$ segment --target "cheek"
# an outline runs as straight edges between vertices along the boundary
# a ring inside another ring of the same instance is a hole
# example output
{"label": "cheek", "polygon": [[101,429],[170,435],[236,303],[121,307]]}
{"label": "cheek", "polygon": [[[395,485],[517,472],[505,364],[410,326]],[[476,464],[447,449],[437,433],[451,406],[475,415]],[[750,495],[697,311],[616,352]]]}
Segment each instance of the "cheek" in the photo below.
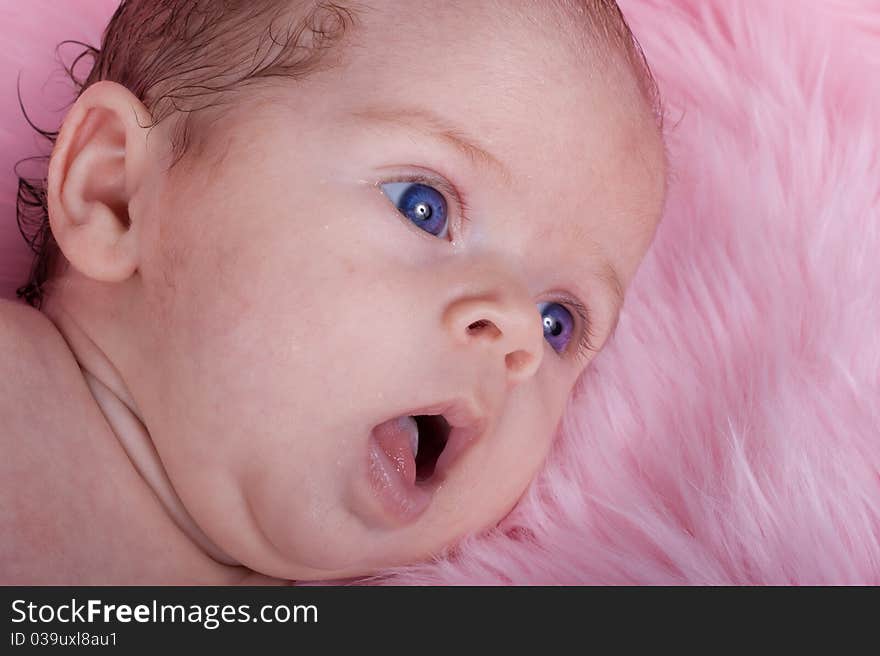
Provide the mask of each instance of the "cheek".
{"label": "cheek", "polygon": [[[340,409],[357,410],[364,402],[364,389],[382,389],[383,376],[397,341],[383,315],[404,289],[394,287],[393,280],[402,279],[369,239],[370,227],[334,218],[344,213],[325,204],[320,208],[298,207],[291,215],[243,223],[238,213],[214,213],[209,229],[194,230],[199,221],[177,222],[185,212],[170,216],[165,259],[157,258],[157,268],[170,259],[168,271],[157,269],[150,279],[167,310],[157,336],[165,362],[168,396],[176,394],[188,400],[176,410],[203,424],[197,434],[212,433],[213,447],[226,438],[229,452],[247,451],[258,437],[268,448],[314,460],[332,461],[336,449],[327,436],[345,434],[345,426],[337,425]],[[302,438],[294,450],[289,447],[293,426]],[[247,442],[237,439],[244,433],[252,436]],[[321,430],[319,440],[312,433]]]}
{"label": "cheek", "polygon": [[518,409],[505,415],[505,422],[497,437],[499,444],[490,464],[490,468],[494,474],[490,479],[502,480],[507,479],[511,482],[507,487],[505,502],[508,506],[520,496],[543,464],[554,438],[559,417],[554,408],[547,405],[546,401],[535,398],[523,400]]}
{"label": "cheek", "polygon": [[[495,525],[508,514],[542,468],[555,438],[564,400],[560,401],[557,389],[542,390],[538,380],[535,384],[517,388],[511,395],[500,423],[485,442],[478,444],[454,479],[449,481],[448,494],[439,499],[428,531],[437,544],[448,542],[467,532],[482,530]],[[413,536],[413,541],[419,541],[419,536]]]}

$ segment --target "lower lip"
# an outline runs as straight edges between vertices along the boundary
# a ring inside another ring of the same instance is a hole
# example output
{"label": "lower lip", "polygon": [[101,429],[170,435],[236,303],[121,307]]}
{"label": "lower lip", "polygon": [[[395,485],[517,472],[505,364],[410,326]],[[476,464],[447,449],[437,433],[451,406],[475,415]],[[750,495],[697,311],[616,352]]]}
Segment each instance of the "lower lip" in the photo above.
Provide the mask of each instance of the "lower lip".
{"label": "lower lip", "polygon": [[372,489],[379,501],[386,515],[397,524],[411,524],[423,513],[429,504],[433,495],[433,486],[425,487],[404,480],[385,452],[379,445],[375,438],[371,434],[368,450],[368,476]]}

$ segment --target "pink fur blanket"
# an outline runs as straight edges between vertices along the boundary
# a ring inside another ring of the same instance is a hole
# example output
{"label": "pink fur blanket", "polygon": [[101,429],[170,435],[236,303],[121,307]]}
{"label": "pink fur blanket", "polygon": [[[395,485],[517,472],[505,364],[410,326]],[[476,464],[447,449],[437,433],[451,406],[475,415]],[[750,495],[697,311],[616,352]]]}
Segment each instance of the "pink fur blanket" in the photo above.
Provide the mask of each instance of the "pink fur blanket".
{"label": "pink fur blanket", "polygon": [[[812,0],[621,0],[621,5],[651,63],[665,99],[673,175],[667,213],[650,252],[631,287],[616,336],[583,377],[567,411],[551,460],[517,507],[496,530],[470,538],[434,562],[383,573],[371,582],[418,584],[880,584],[880,37],[880,5],[876,1]],[[114,0],[0,2],[0,294],[9,297],[24,278],[29,260],[15,224],[13,163],[45,151],[22,118],[15,92],[16,75],[22,70],[22,98],[39,126],[55,130],[71,93],[53,59],[53,46],[67,38],[98,43],[100,31],[115,6]]]}

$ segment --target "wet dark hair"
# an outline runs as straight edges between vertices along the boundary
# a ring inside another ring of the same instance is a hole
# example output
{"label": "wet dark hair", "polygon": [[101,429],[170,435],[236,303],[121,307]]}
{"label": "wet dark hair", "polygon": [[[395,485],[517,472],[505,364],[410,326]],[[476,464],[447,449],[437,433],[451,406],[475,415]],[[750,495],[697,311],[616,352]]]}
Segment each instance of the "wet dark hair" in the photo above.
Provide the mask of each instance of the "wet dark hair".
{"label": "wet dark hair", "polygon": [[[100,49],[78,41],[63,41],[55,51],[68,42],[85,48],[69,66],[61,64],[77,90],[71,106],[90,85],[104,79],[122,84],[145,105],[153,118],[152,128],[167,119],[173,122],[170,129],[173,160],[169,170],[185,159],[197,157],[206,138],[205,126],[221,117],[246,88],[276,78],[299,79],[340,63],[333,54],[366,3],[353,0],[330,2],[318,0],[123,0],[104,29]],[[14,171],[19,179],[16,208],[18,228],[34,255],[28,281],[16,290],[17,296],[39,309],[45,296],[44,283],[52,279],[63,256],[50,230],[46,173],[36,178],[22,177],[17,166],[28,161],[42,161],[46,172],[51,154],[28,158],[17,163]],[[643,54],[614,0],[555,0],[552,4],[570,24],[583,25],[585,18],[593,33],[624,54],[656,116],[662,118],[656,86]],[[30,122],[18,91],[19,103],[27,123],[54,147],[60,130],[43,130]],[[84,57],[92,57],[92,67],[84,80],[77,77],[74,70]]]}

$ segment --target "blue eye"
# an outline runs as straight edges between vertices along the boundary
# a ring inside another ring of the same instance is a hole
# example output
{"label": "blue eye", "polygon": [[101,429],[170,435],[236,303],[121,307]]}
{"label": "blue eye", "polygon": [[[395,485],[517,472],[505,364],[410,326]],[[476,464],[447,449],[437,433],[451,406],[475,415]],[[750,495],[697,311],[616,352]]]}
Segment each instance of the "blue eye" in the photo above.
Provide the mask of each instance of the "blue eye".
{"label": "blue eye", "polygon": [[575,321],[570,312],[562,304],[552,302],[539,304],[539,309],[541,313],[545,338],[556,351],[560,353],[566,350],[573,334]]}
{"label": "blue eye", "polygon": [[421,229],[437,237],[445,237],[447,226],[447,205],[444,196],[434,188],[426,184],[409,182],[394,182],[381,185],[382,190],[397,207],[400,212]]}

